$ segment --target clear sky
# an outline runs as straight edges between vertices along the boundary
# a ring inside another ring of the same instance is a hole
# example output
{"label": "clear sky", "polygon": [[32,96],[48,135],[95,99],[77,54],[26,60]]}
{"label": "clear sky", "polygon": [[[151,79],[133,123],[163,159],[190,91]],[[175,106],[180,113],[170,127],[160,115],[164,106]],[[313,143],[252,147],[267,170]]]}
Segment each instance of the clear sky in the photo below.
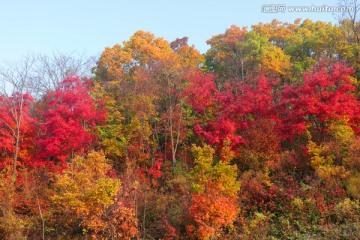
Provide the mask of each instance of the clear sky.
{"label": "clear sky", "polygon": [[282,13],[261,13],[261,7],[265,4],[282,4],[299,6],[324,5],[337,6],[337,0],[296,0],[253,0],[247,1],[233,0],[116,0],[26,0],[0,0],[0,27],[1,31],[0,46],[0,60],[15,60],[24,55],[35,53],[42,53],[49,54],[53,51],[58,51],[66,53],[85,52],[89,55],[99,55],[106,46],[112,46],[116,43],[121,43],[126,40],[137,30],[149,31],[170,41],[174,40],[179,37],[188,36],[190,44],[194,44],[202,53],[207,50],[206,40],[217,34],[222,33],[233,24],[240,26],[250,26],[259,22],[269,22],[275,18],[282,21],[292,22],[297,18],[336,22],[335,18],[332,13],[325,12],[321,13],[292,13],[288,12]]}

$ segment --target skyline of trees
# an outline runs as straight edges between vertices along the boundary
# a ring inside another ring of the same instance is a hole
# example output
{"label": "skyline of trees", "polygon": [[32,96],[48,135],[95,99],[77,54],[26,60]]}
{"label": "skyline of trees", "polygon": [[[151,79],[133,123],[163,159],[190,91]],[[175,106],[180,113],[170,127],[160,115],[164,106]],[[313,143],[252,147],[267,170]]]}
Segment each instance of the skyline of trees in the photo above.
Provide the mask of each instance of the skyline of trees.
{"label": "skyline of trees", "polygon": [[359,23],[343,17],[337,26],[326,22],[297,19],[294,23],[274,21],[252,25],[252,29],[242,28],[234,25],[208,40],[209,49],[204,55],[188,44],[186,37],[169,42],[149,32],[137,31],[128,40],[105,49],[95,63],[83,56],[69,56],[59,53],[52,56],[34,56],[25,58],[25,62],[0,68],[0,237],[6,239],[203,239],[315,239],[322,238],[358,239],[360,230],[360,144],[359,43],[356,39]]}

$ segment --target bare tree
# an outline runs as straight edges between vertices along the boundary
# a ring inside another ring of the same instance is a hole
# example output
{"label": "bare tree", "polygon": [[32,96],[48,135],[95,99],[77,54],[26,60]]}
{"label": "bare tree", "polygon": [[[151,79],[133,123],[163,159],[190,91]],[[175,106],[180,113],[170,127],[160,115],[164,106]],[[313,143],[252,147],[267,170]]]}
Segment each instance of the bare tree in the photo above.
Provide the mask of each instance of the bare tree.
{"label": "bare tree", "polygon": [[16,172],[19,154],[19,145],[21,133],[21,129],[23,122],[24,114],[24,104],[26,100],[23,95],[28,91],[29,83],[30,83],[32,67],[33,67],[36,60],[32,57],[26,57],[22,63],[13,64],[9,63],[4,64],[0,69],[0,92],[1,100],[0,104],[3,105],[3,109],[7,109],[12,117],[9,119],[0,117],[0,121],[3,123],[0,126],[4,126],[6,130],[10,132],[13,139],[14,144],[13,157],[13,171],[12,176],[14,181],[16,178]]}
{"label": "bare tree", "polygon": [[91,68],[95,63],[95,58],[89,58],[82,54],[76,56],[63,54],[64,53],[53,53],[51,57],[43,55],[30,55],[25,57],[19,61],[14,63],[8,62],[4,62],[0,64],[0,106],[9,112],[11,118],[5,118],[0,113],[0,128],[11,135],[14,143],[13,162],[13,178],[16,179],[16,171],[18,163],[20,143],[22,133],[21,131],[24,119],[24,105],[27,100],[25,97],[27,93],[33,97],[40,98],[49,91],[56,89],[59,83],[68,76],[77,75],[81,77],[90,76],[91,72]]}
{"label": "bare tree", "polygon": [[[346,60],[350,61],[350,65],[354,68],[356,77],[358,79],[360,79],[360,70],[359,72],[360,56],[359,46],[360,42],[360,24],[359,20],[360,8],[360,3],[356,0],[340,0],[338,4],[344,11],[337,15],[337,18],[339,22],[339,28],[341,29],[344,38],[351,47],[352,55],[354,56]],[[358,85],[358,91],[360,88]]]}
{"label": "bare tree", "polygon": [[356,0],[340,0],[338,4],[340,8],[341,7],[346,11],[344,11],[337,15],[337,18],[340,24],[341,29],[343,30],[349,43],[358,44],[360,44],[360,26],[359,21],[360,5],[358,1]]}
{"label": "bare tree", "polygon": [[34,67],[34,74],[32,77],[31,85],[31,89],[34,95],[40,96],[51,90],[56,89],[59,83],[64,79],[72,75],[76,75],[82,77],[87,77],[91,76],[91,68],[95,65],[96,61],[95,57],[87,57],[85,53],[78,54],[74,53],[69,55],[59,52],[54,52],[51,56],[44,55],[40,55],[36,56],[36,63]]}

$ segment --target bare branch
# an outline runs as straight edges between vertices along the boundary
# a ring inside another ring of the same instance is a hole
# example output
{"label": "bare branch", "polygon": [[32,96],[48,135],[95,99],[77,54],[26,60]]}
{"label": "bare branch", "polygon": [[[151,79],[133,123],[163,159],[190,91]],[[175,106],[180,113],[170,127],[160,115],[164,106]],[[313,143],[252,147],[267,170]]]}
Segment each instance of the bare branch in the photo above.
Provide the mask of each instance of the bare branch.
{"label": "bare branch", "polygon": [[85,53],[77,54],[72,54],[68,55],[58,52],[53,52],[52,56],[40,55],[36,56],[37,60],[33,76],[32,77],[32,91],[34,96],[40,96],[51,90],[56,89],[58,85],[61,81],[67,77],[74,75],[81,77],[91,77],[91,67],[95,65],[96,62],[95,57],[87,57]]}

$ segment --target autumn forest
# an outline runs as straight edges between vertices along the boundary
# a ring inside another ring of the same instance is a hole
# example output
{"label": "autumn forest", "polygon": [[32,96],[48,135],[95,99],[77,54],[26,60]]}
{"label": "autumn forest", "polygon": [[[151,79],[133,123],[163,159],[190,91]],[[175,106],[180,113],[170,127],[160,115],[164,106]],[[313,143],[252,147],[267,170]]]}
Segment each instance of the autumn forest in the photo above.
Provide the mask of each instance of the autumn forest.
{"label": "autumn forest", "polygon": [[336,24],[299,19],[291,23],[277,21],[255,24],[251,28],[232,26],[208,40],[209,50],[203,55],[183,37],[170,42],[149,32],[137,31],[126,41],[104,49],[100,56],[93,61],[79,57],[56,53],[52,56],[29,56],[14,64],[0,67],[0,239],[360,239],[360,24],[345,17]]}

